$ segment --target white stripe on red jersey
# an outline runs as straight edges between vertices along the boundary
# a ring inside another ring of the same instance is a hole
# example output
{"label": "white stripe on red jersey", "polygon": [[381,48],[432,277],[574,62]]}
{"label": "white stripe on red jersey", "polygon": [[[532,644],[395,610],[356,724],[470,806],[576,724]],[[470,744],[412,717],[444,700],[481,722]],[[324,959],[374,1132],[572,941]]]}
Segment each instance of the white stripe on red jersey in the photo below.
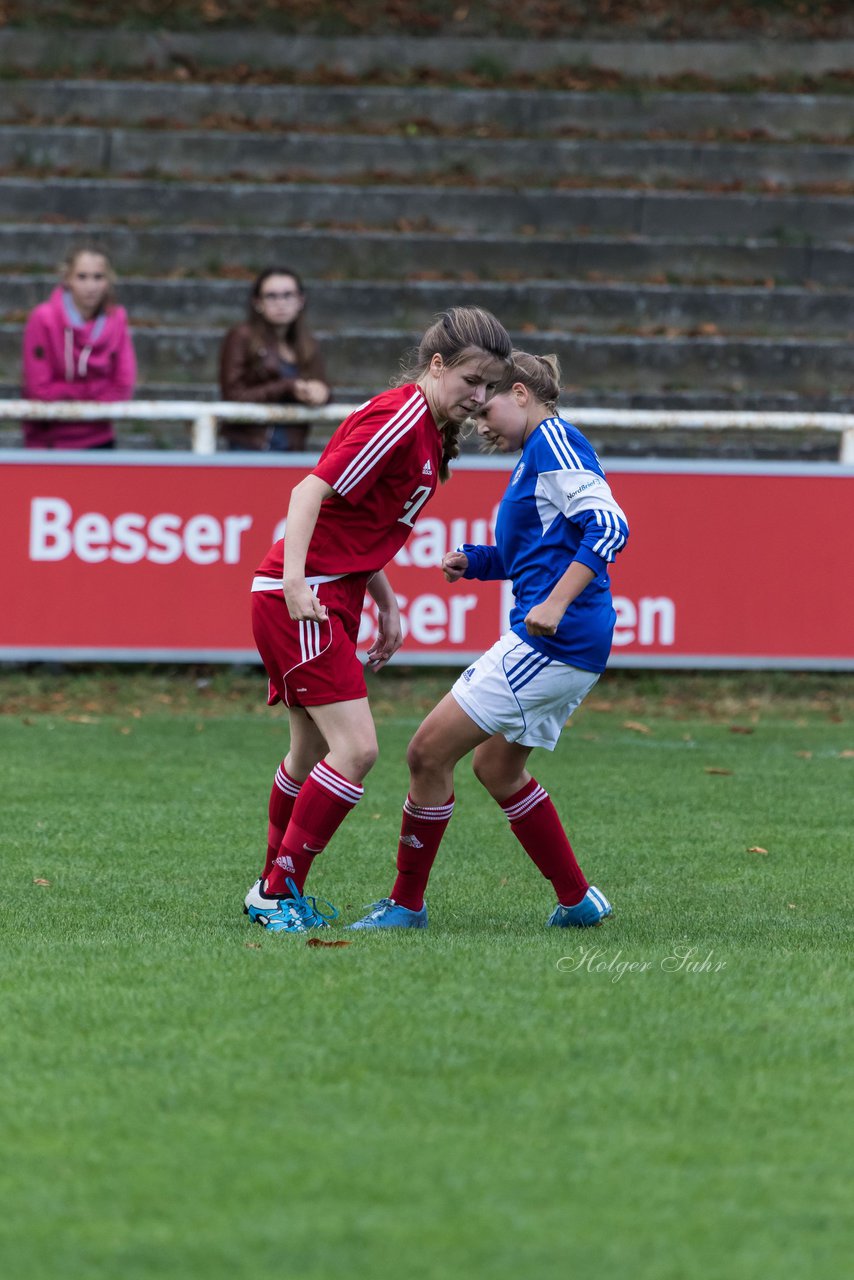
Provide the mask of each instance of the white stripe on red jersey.
{"label": "white stripe on red jersey", "polygon": [[[334,433],[312,472],[332,489],[332,493],[321,505],[306,557],[306,580],[317,581],[344,575],[371,575],[390,563],[411,534],[415,519],[435,492],[443,456],[443,439],[421,388],[414,383],[385,391],[348,416]],[[283,571],[284,551],[282,539],[277,541],[256,570],[256,590],[278,590]]]}
{"label": "white stripe on red jersey", "polygon": [[424,409],[424,398],[419,390],[376,433],[350,462],[332,486],[342,497],[360,482],[387,452],[394,447],[411,428],[412,424],[420,417]]}

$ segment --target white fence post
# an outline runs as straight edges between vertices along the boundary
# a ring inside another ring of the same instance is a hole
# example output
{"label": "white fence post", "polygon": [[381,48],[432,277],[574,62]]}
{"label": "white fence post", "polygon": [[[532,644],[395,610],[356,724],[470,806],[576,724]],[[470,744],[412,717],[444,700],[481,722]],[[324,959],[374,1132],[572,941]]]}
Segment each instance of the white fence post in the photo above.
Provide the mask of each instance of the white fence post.
{"label": "white fence post", "polygon": [[209,455],[216,452],[216,433],[217,425],[215,416],[210,413],[201,413],[193,422],[191,435],[193,452],[200,454]]}

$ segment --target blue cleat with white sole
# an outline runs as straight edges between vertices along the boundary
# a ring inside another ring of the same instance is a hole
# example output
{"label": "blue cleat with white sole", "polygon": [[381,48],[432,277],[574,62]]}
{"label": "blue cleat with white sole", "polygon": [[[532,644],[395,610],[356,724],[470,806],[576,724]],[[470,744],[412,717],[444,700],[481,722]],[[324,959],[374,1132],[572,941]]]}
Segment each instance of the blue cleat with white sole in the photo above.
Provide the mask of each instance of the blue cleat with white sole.
{"label": "blue cleat with white sole", "polygon": [[607,916],[612,914],[612,906],[598,889],[590,885],[582,901],[573,906],[565,906],[558,904],[547,922],[547,926],[568,927],[595,927],[601,924]]}
{"label": "blue cleat with white sole", "polygon": [[418,911],[411,910],[395,902],[391,899],[385,898],[371,905],[366,916],[348,926],[352,929],[404,929],[415,928],[422,929],[427,928],[428,920],[426,904]]}
{"label": "blue cleat with white sole", "polygon": [[250,889],[244,900],[244,911],[251,920],[271,932],[303,933],[317,928],[327,928],[338,915],[338,910],[326,901],[323,905],[329,910],[323,911],[314,897],[306,897],[300,892],[292,878],[285,880],[290,896],[278,897],[265,894],[260,880]]}

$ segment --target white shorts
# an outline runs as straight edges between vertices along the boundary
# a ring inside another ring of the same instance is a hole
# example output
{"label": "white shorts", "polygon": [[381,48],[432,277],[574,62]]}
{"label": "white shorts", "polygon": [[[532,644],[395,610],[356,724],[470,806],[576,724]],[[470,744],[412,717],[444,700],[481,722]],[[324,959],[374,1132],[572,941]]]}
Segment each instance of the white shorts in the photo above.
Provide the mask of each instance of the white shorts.
{"label": "white shorts", "polygon": [[598,681],[599,673],[579,669],[542,654],[512,632],[508,632],[457,679],[451,691],[457,702],[478,726],[490,734],[500,733],[510,742],[554,750],[563,727],[572,713]]}

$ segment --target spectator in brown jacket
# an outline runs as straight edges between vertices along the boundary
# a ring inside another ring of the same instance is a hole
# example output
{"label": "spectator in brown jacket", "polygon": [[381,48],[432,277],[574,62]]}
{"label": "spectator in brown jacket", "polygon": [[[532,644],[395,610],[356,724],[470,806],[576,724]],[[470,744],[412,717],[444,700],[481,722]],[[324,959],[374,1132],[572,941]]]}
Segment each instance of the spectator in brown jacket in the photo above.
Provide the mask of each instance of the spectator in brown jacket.
{"label": "spectator in brown jacket", "polygon": [[[299,276],[289,268],[268,268],[254,280],[250,296],[247,321],[230,330],[224,340],[220,356],[220,387],[223,400],[273,405],[293,403],[319,407],[329,402],[331,391],[326,379],[324,361],[317,342],[306,325],[304,311],[306,299]],[[262,424],[223,423],[220,430],[230,450],[303,450],[309,429],[308,424],[281,424],[272,429]]]}

